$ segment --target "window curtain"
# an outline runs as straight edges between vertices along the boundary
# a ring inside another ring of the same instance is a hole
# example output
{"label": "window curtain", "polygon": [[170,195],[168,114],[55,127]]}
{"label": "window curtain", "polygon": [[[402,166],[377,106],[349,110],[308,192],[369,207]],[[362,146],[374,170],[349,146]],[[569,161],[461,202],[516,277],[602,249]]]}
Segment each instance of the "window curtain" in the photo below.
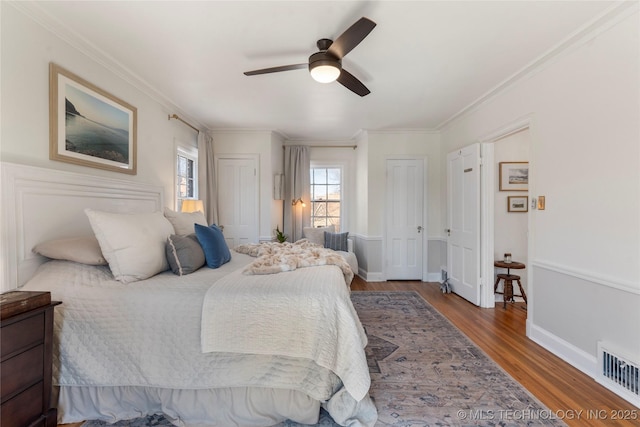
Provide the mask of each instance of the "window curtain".
{"label": "window curtain", "polygon": [[198,173],[199,187],[199,197],[203,202],[206,217],[208,224],[218,224],[217,191],[213,138],[207,133],[201,131],[198,136],[198,159],[199,169]]}
{"label": "window curtain", "polygon": [[307,146],[285,146],[284,172],[285,176],[284,219],[284,232],[288,237],[288,241],[295,242],[303,237],[303,227],[308,227],[310,224],[310,211],[311,207],[310,198],[310,163],[309,150]]}

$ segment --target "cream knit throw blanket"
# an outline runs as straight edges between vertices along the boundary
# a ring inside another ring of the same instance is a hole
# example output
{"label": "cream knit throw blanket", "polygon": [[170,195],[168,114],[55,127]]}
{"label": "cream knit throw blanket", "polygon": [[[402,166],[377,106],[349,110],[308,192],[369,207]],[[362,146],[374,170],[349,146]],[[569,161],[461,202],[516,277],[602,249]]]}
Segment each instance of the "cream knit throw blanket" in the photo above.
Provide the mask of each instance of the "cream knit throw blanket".
{"label": "cream knit throw blanket", "polygon": [[257,244],[243,244],[235,248],[236,252],[250,255],[258,258],[246,267],[242,273],[249,275],[271,274],[296,270],[298,268],[327,265],[335,265],[339,267],[344,275],[345,282],[349,287],[354,275],[349,265],[342,256],[332,250],[310,242],[306,238],[293,243],[266,242]]}

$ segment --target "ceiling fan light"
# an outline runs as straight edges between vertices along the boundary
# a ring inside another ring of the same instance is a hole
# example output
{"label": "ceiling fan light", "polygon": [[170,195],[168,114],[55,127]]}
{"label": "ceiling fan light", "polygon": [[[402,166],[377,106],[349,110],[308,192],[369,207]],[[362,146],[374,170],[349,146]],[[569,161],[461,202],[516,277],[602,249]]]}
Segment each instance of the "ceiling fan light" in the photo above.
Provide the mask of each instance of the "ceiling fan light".
{"label": "ceiling fan light", "polygon": [[335,81],[339,77],[340,73],[340,69],[333,65],[323,65],[317,65],[310,70],[311,77],[318,82],[323,83],[329,83]]}

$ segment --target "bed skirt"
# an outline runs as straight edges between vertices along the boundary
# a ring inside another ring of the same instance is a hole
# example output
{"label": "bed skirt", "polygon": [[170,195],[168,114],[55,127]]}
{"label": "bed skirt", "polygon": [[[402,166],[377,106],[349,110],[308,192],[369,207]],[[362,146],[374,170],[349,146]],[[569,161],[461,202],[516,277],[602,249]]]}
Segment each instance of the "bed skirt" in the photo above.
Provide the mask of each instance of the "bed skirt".
{"label": "bed skirt", "polygon": [[317,424],[320,410],[320,402],[299,391],[261,388],[237,388],[190,390],[177,390],[143,387],[121,386],[117,387],[60,387],[58,403],[58,423],[80,422],[87,420],[100,420],[112,423],[122,420],[133,419],[155,414],[164,414],[167,419],[178,426],[271,426],[288,419],[305,424]]}
{"label": "bed skirt", "polygon": [[315,424],[319,421],[320,406],[324,406],[338,424],[346,426],[372,426],[377,418],[377,412],[369,396],[357,403],[342,389],[328,402],[323,404],[302,392],[294,390],[248,387],[184,390],[128,386],[106,387],[76,387],[64,386],[55,388],[58,395],[58,424],[81,422],[88,420],[101,420],[109,423],[148,416],[154,414],[164,414],[167,419],[177,426],[188,427],[221,426],[227,427],[236,426],[272,426],[288,419],[303,424]]}

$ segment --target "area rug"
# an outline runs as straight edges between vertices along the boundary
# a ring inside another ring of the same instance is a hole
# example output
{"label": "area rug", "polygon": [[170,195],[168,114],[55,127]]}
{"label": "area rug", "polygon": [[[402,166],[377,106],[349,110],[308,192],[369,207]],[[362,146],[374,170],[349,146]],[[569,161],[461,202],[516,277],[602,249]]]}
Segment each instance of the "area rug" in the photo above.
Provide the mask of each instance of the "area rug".
{"label": "area rug", "polygon": [[[511,426],[536,425],[561,426],[565,424],[520,385],[416,292],[378,292],[361,291],[352,293],[352,300],[369,338],[366,354],[372,379],[370,394],[378,410],[379,418],[376,426],[422,427],[433,426]],[[155,416],[114,424],[123,427],[172,426],[163,416]],[[326,412],[322,411],[318,426],[337,426]],[[105,423],[92,421],[82,427],[103,427]],[[278,427],[300,427],[300,424],[286,421]]]}

